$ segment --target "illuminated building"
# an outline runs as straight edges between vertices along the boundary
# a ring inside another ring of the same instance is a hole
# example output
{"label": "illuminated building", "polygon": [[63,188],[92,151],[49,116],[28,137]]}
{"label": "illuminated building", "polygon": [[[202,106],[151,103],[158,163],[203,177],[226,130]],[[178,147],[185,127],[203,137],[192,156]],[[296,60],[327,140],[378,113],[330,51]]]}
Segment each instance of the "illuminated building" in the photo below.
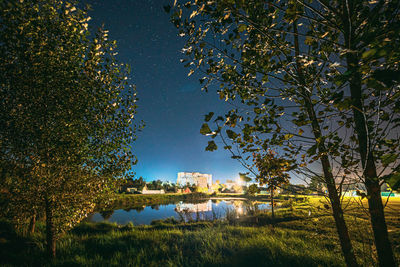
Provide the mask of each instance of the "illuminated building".
{"label": "illuminated building", "polygon": [[184,186],[188,184],[192,185],[194,184],[199,187],[202,188],[211,188],[212,184],[212,175],[210,174],[204,174],[197,172],[179,172],[178,175],[177,180],[177,184],[181,186]]}

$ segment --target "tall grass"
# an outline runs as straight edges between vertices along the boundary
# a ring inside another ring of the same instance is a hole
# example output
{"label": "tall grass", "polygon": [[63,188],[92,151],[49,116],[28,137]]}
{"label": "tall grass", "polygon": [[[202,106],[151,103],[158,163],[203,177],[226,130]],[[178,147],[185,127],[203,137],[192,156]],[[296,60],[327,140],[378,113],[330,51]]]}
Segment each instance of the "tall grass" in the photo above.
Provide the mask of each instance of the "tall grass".
{"label": "tall grass", "polygon": [[55,261],[49,262],[43,257],[44,253],[43,248],[25,251],[19,255],[20,260],[13,259],[15,264],[21,264],[43,266],[344,266],[343,260],[329,245],[330,241],[314,237],[298,231],[265,227],[255,227],[231,226],[223,223],[195,222],[194,223],[173,225],[165,224],[163,228],[152,226],[133,227],[104,223],[84,223],[58,241],[58,256]]}

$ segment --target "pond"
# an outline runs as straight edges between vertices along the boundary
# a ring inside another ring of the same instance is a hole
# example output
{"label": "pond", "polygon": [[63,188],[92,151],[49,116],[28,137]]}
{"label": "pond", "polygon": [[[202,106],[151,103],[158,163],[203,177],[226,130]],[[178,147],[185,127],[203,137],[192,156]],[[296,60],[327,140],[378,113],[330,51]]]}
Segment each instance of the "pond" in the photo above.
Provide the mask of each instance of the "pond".
{"label": "pond", "polygon": [[233,216],[238,217],[258,211],[270,209],[270,204],[266,202],[253,201],[232,199],[216,200],[215,199],[197,203],[183,202],[182,201],[176,204],[160,205],[145,206],[138,208],[137,207],[130,209],[120,209],[95,213],[89,216],[87,220],[94,222],[103,222],[101,221],[115,222],[119,224],[126,224],[131,222],[135,225],[149,225],[154,220],[166,219],[173,217],[179,220],[189,221],[190,220],[208,220],[223,219],[227,216]]}

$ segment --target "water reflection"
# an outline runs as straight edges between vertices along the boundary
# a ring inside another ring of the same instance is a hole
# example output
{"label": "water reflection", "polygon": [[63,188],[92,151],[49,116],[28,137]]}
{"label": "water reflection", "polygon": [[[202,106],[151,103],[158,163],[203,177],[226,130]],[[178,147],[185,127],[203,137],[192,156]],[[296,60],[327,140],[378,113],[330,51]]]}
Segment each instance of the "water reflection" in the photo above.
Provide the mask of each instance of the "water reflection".
{"label": "water reflection", "polygon": [[187,203],[181,202],[177,204],[176,205],[175,210],[177,213],[181,221],[186,221],[197,220],[195,221],[204,220],[210,220],[214,219],[209,217],[212,213],[212,204],[211,200],[206,202],[193,204],[195,203]]}
{"label": "water reflection", "polygon": [[177,204],[176,205],[176,211],[179,212],[184,212],[182,211],[190,212],[194,212],[192,213],[199,212],[204,212],[211,211],[212,209],[212,203],[210,199],[209,201],[202,203],[192,204],[194,203],[185,203],[181,202]]}
{"label": "water reflection", "polygon": [[114,212],[113,210],[109,211],[101,211],[100,214],[104,220],[106,220],[110,219]]}
{"label": "water reflection", "polygon": [[176,204],[160,205],[143,206],[132,208],[128,208],[111,211],[103,211],[99,213],[92,214],[87,220],[97,222],[104,221],[115,222],[121,224],[125,224],[131,222],[136,225],[149,224],[154,220],[164,219],[172,217],[182,221],[199,220],[204,220],[227,219],[232,216],[237,218],[244,215],[251,215],[263,210],[269,210],[270,206],[268,202],[261,202],[238,200],[223,200],[209,200],[204,202],[196,203],[180,202]]}

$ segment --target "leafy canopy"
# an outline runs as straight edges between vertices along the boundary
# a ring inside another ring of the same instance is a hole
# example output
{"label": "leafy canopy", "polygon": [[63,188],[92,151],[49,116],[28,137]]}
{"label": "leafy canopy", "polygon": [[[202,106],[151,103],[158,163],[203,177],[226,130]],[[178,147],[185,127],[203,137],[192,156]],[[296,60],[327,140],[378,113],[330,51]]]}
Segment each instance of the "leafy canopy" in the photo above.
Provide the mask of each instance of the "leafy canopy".
{"label": "leafy canopy", "polygon": [[89,33],[88,26],[90,19],[85,10],[78,8],[76,1],[51,0],[26,1],[1,1],[0,16],[2,23],[0,30],[0,162],[1,183],[14,205],[9,205],[10,212],[23,209],[25,215],[31,208],[43,210],[44,203],[51,204],[58,231],[63,231],[80,221],[93,209],[95,202],[100,195],[114,190],[115,178],[126,176],[136,160],[131,150],[131,142],[135,140],[136,127],[132,123],[136,110],[136,88],[129,83],[129,66],[117,62],[115,56],[116,42],[108,40],[108,31],[100,28],[95,34]]}

